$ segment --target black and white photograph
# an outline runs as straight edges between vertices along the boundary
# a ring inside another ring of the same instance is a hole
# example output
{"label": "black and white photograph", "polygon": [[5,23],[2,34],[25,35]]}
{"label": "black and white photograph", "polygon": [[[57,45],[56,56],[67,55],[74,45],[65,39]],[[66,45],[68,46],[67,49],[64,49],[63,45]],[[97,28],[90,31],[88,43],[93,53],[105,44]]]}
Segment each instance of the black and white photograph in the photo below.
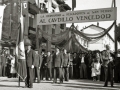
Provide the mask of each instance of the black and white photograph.
{"label": "black and white photograph", "polygon": [[0,90],[120,90],[120,0],[0,0],[0,62]]}

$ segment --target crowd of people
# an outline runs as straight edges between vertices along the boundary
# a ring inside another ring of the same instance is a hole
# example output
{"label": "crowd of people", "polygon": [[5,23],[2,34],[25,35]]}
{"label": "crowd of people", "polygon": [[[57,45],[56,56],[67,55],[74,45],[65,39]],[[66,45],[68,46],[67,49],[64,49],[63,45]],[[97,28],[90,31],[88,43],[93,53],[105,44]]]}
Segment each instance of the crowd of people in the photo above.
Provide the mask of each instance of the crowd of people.
{"label": "crowd of people", "polygon": [[13,55],[9,54],[7,49],[3,49],[1,52],[0,59],[0,76],[5,77],[11,78],[11,77],[15,78],[16,76],[15,63],[15,55]]}
{"label": "crowd of people", "polygon": [[[46,80],[53,81],[53,83],[64,83],[64,81],[69,81],[69,79],[90,79],[94,81],[105,81],[104,86],[105,87],[107,87],[109,79],[110,79],[111,85],[111,87],[113,87],[114,77],[114,71],[115,65],[114,63],[115,59],[115,55],[110,50],[110,48],[107,44],[106,46],[106,50],[99,52],[101,51],[88,51],[87,53],[80,51],[82,52],[76,53],[71,53],[69,52],[65,49],[60,49],[57,47],[56,47],[54,52],[48,51],[41,51],[40,53],[38,49],[33,50],[31,47],[31,44],[27,44],[29,45],[26,45],[26,52],[25,50],[26,57],[27,75],[27,77],[25,81],[25,87],[32,88],[34,83],[36,82],[40,84],[41,80]],[[3,50],[2,54],[1,52],[0,69],[0,74],[1,76],[16,77],[15,66],[15,56],[13,55],[9,55]],[[58,80],[56,79],[59,79],[59,82],[57,82]]]}

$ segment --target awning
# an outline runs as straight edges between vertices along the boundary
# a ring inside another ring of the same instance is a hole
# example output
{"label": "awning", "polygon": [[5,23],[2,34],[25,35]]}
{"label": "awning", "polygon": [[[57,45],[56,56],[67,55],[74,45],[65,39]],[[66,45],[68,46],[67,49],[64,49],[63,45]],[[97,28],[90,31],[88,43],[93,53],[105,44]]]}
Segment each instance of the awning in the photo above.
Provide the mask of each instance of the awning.
{"label": "awning", "polygon": [[60,5],[61,4],[65,4],[64,0],[56,0],[56,2]]}
{"label": "awning", "polygon": [[71,10],[71,7],[68,5],[66,4],[63,4],[59,5],[59,7],[60,11],[64,11]]}
{"label": "awning", "polygon": [[67,4],[63,4],[63,7],[67,10],[71,10],[71,7]]}
{"label": "awning", "polygon": [[39,13],[39,8],[38,7],[34,5],[29,2],[28,4],[28,8],[29,12],[33,14],[34,15]]}

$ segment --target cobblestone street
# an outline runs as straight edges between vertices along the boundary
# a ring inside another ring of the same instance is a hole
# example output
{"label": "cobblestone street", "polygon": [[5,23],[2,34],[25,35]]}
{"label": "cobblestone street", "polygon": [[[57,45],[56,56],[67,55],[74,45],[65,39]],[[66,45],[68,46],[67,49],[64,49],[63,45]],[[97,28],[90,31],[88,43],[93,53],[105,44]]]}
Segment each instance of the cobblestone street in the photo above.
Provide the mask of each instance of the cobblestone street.
{"label": "cobblestone street", "polygon": [[95,81],[97,82],[94,81],[94,82],[90,80],[71,80],[68,82],[66,82],[65,83],[65,80],[63,84],[56,83],[58,84],[53,84],[52,81],[41,81],[41,83],[35,83],[33,84],[33,88],[23,88],[24,86],[24,82],[22,82],[20,83],[20,87],[18,87],[18,79],[16,78],[6,78],[0,77],[0,90],[120,90],[120,86],[118,82],[117,84],[115,83],[114,87],[111,88],[110,85],[107,87],[103,87],[103,82],[99,82]]}

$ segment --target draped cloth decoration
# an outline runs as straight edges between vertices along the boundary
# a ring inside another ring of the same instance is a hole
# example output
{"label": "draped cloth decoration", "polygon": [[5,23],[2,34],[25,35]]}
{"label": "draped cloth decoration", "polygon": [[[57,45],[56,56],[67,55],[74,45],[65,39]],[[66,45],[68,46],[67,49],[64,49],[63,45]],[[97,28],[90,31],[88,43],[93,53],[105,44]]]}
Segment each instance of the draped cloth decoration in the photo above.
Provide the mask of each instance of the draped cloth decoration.
{"label": "draped cloth decoration", "polygon": [[91,34],[85,33],[81,32],[88,37],[95,37],[103,35],[105,32],[106,31],[102,31],[102,32],[95,34]]}
{"label": "draped cloth decoration", "polygon": [[75,43],[79,48],[79,50],[86,52],[89,51],[79,43],[74,34],[72,40],[74,41],[71,43]]}
{"label": "draped cloth decoration", "polygon": [[50,43],[51,42],[53,44],[58,44],[62,42],[64,40],[68,39],[69,37],[68,38],[69,34],[69,30],[67,30],[59,34],[57,34],[51,35],[41,30],[39,31],[42,33],[42,37],[46,40],[50,40],[47,38],[51,37]]}
{"label": "draped cloth decoration", "polygon": [[[115,23],[114,21],[110,27],[107,28],[109,29],[104,29],[104,34],[103,32],[96,34],[90,34],[92,35],[84,33],[82,34],[87,35],[87,37],[89,37],[91,39],[96,39],[101,38],[107,34],[111,29]],[[100,34],[100,35],[99,36],[99,34]],[[98,35],[98,36],[97,37],[97,35]]]}
{"label": "draped cloth decoration", "polygon": [[[78,41],[75,36],[75,34],[71,36],[66,42],[63,46],[63,48],[64,48],[70,52],[74,53],[75,52],[84,51],[82,52],[87,52],[88,50],[81,45]],[[70,43],[71,41],[71,43],[70,47],[68,47]]]}
{"label": "draped cloth decoration", "polygon": [[92,39],[89,43],[89,44],[93,44],[99,41],[100,40],[102,39],[100,38],[96,38],[98,39]]}

